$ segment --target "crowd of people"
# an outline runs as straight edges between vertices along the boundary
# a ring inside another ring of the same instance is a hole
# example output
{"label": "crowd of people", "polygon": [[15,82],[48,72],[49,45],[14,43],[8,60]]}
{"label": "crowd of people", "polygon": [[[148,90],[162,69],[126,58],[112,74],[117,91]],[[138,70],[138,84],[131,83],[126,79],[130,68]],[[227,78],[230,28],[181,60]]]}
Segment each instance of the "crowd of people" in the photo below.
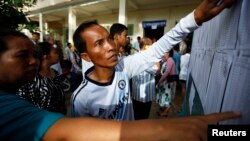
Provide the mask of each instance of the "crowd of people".
{"label": "crowd of people", "polygon": [[[118,23],[113,24],[109,31],[95,21],[84,22],[78,26],[73,35],[73,44],[68,42],[64,54],[62,47],[61,42],[56,42],[52,36],[44,36],[47,38],[43,42],[33,41],[21,32],[11,29],[0,28],[0,120],[0,140],[97,140],[107,141],[130,140],[183,140],[192,141],[207,140],[207,125],[216,123],[221,121],[241,117],[240,113],[232,112],[215,113],[209,115],[178,118],[153,120],[148,118],[151,103],[155,98],[157,90],[162,86],[166,86],[170,85],[171,95],[166,95],[169,104],[164,105],[163,115],[167,113],[177,84],[176,80],[172,80],[167,76],[177,75],[180,80],[182,88],[182,94],[185,95],[185,82],[187,79],[187,70],[190,53],[189,41],[182,55],[178,57],[180,66],[176,64],[173,58],[174,52],[173,48],[180,42],[186,40],[186,36],[196,29],[205,22],[217,15],[224,9],[232,5],[234,1],[230,0],[223,1],[218,5],[218,0],[204,0],[196,9],[185,17],[181,19],[179,23],[161,38],[155,42],[146,37],[142,37],[139,42],[139,49],[136,49],[136,53],[130,55],[129,48],[133,48],[129,43],[127,38],[128,30],[126,26]],[[69,83],[71,87],[72,94],[70,106],[70,117],[66,116],[67,111],[65,103],[65,96],[66,90],[63,86],[68,78],[63,74],[65,68],[69,69],[70,79]],[[160,75],[159,81],[155,76]],[[181,68],[178,72],[175,69]],[[91,65],[84,65],[88,63]]]}

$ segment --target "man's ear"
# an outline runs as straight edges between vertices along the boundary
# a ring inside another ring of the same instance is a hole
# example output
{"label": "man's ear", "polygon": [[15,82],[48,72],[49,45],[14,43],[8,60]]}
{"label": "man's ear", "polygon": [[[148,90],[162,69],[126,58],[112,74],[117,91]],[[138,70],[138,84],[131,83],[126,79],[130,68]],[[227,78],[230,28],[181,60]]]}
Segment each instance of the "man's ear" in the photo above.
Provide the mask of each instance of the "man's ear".
{"label": "man's ear", "polygon": [[91,60],[88,55],[87,53],[81,53],[80,55],[82,59],[84,59],[86,61],[91,62]]}
{"label": "man's ear", "polygon": [[49,57],[49,55],[44,55],[43,54],[42,59],[48,59]]}

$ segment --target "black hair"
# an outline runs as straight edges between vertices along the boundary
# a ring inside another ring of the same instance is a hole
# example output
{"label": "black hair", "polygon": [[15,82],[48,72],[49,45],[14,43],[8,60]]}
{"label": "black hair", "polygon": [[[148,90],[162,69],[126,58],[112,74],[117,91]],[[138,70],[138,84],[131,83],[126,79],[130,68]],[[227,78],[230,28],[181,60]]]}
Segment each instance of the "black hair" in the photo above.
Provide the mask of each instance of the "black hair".
{"label": "black hair", "polygon": [[186,53],[190,53],[191,51],[192,44],[193,36],[193,32],[191,33],[187,36],[185,40],[184,40],[187,46],[186,51]]}
{"label": "black hair", "polygon": [[180,48],[179,45],[179,43],[177,44],[173,47],[173,51],[174,50],[178,52]]}
{"label": "black hair", "polygon": [[73,37],[74,46],[75,46],[79,53],[83,53],[87,51],[86,42],[86,40],[81,37],[80,34],[82,32],[86,29],[94,25],[99,25],[96,20],[92,20],[94,21],[88,21],[81,23],[75,31]]}
{"label": "black hair", "polygon": [[186,53],[190,53],[191,51],[191,47],[188,47],[187,45],[186,52]]}
{"label": "black hair", "polygon": [[128,30],[128,28],[124,25],[119,23],[115,23],[111,26],[110,31],[110,37],[113,41],[114,37],[115,36],[113,35],[118,34],[120,35],[124,30]]}
{"label": "black hair", "polygon": [[32,32],[32,35],[36,35],[40,36],[40,33],[36,32]]}
{"label": "black hair", "polygon": [[69,43],[68,41],[67,46],[71,45],[70,41]]}
{"label": "black hair", "polygon": [[139,36],[137,36],[137,40],[141,40],[141,37]]}
{"label": "black hair", "polygon": [[38,56],[40,61],[42,61],[42,57],[45,55],[48,55],[50,53],[51,49],[51,47],[53,47],[51,43],[47,42],[40,42],[42,43],[38,43]]}
{"label": "black hair", "polygon": [[49,42],[50,40],[53,36],[49,34],[45,34],[43,37],[43,39],[45,42]]}
{"label": "black hair", "polygon": [[169,52],[169,57],[173,57],[174,52],[172,48]]}
{"label": "black hair", "polygon": [[7,42],[8,42],[10,38],[16,37],[20,37],[24,38],[29,39],[25,34],[19,31],[18,31],[11,29],[4,29],[0,28],[0,54],[7,50],[8,49]]}

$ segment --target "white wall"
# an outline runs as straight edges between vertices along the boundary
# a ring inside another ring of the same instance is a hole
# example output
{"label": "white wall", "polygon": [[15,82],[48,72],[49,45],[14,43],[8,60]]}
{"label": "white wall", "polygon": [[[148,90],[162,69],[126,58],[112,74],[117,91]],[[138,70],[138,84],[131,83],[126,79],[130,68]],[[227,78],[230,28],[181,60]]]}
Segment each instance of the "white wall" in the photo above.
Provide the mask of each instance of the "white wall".
{"label": "white wall", "polygon": [[[157,20],[166,20],[167,22],[165,29],[165,33],[171,29],[175,24],[175,22],[180,20],[183,17],[194,10],[197,5],[184,5],[186,6],[172,7],[171,7],[163,9],[158,9],[144,10],[128,12],[127,14],[128,24],[134,24],[134,32],[133,41],[136,41],[136,36],[138,35],[143,36],[143,34],[142,21]],[[86,19],[80,18],[82,19],[77,19],[77,24],[78,26],[81,22],[95,19],[99,21],[97,22],[103,25],[111,25],[116,22],[118,22],[118,14],[116,13],[114,14],[104,15],[93,17],[86,17]]]}

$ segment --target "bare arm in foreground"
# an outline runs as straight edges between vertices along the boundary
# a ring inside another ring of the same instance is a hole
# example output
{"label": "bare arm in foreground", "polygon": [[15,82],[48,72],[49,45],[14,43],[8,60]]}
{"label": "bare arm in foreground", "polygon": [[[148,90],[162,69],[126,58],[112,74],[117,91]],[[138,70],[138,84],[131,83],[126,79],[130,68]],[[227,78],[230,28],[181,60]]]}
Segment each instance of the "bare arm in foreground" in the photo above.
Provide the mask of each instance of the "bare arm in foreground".
{"label": "bare arm in foreground", "polygon": [[240,117],[240,113],[227,112],[222,113],[218,113],[204,116],[196,116],[183,118],[163,119],[147,120],[143,120],[123,122],[108,120],[89,118],[66,118],[62,119],[57,122],[51,127],[43,138],[45,141],[50,140],[56,141],[57,140],[85,141],[146,141],[150,141],[154,140],[156,141],[160,140],[177,141],[207,141],[207,125],[216,123],[223,120],[231,119]]}

